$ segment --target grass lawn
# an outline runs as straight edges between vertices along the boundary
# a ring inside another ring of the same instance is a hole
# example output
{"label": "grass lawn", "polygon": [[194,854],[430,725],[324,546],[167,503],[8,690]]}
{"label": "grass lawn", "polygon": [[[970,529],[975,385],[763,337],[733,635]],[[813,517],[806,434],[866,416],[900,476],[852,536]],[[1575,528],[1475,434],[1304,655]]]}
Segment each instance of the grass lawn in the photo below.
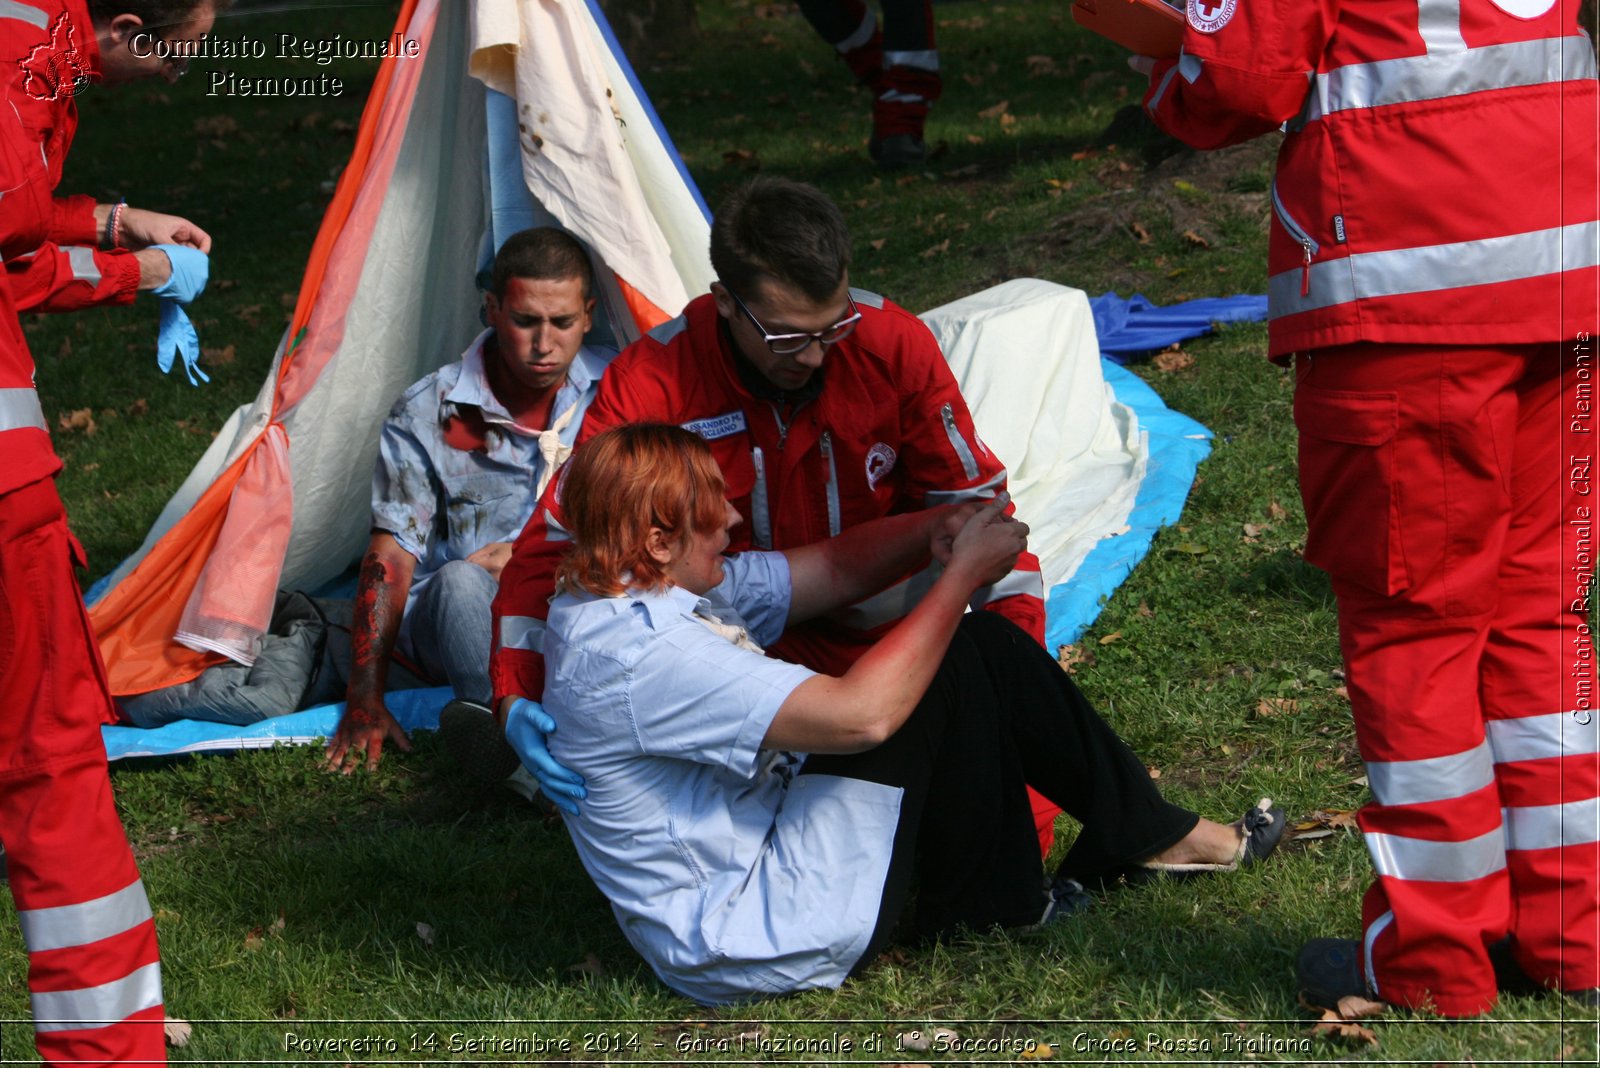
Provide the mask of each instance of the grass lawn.
{"label": "grass lawn", "polygon": [[[1554,998],[1507,998],[1489,1018],[1460,1024],[1391,1015],[1346,1038],[1317,1035],[1293,997],[1293,953],[1308,937],[1356,934],[1368,862],[1347,817],[1367,796],[1343,694],[1332,597],[1324,575],[1303,563],[1288,374],[1264,360],[1265,328],[1231,328],[1138,370],[1164,398],[1217,433],[1186,510],[1066,659],[1089,696],[1149,763],[1169,798],[1226,821],[1269,793],[1309,831],[1259,871],[1112,893],[1080,919],[1035,936],[982,935],[936,947],[900,947],[844,989],[712,1013],[668,993],[635,957],[577,862],[562,826],[501,794],[469,787],[426,733],[371,775],[325,776],[315,750],[289,749],[117,767],[117,797],[158,914],[169,1012],[195,1024],[176,1061],[362,1064],[459,1061],[815,1061],[1008,1063],[1029,1060],[1142,1062],[1595,1063],[1597,1017]],[[934,157],[924,169],[883,175],[865,157],[869,101],[788,4],[703,0],[700,47],[638,70],[709,203],[756,170],[814,181],[844,206],[857,238],[855,281],[919,311],[1010,277],[1030,275],[1097,292],[1143,292],[1158,303],[1263,289],[1270,143],[1199,158],[1115,118],[1142,90],[1116,48],[1077,29],[1062,2],[940,3],[936,9],[946,88],[928,129]],[[130,552],[230,410],[254,397],[266,372],[376,66],[336,62],[344,95],[302,100],[206,96],[207,63],[179,84],[90,91],[64,188],[191,215],[216,237],[211,288],[193,308],[213,382],[199,390],[154,368],[155,307],[147,304],[26,322],[64,471],[59,484],[99,576]],[[218,32],[383,38],[395,9],[386,3],[255,14],[242,11]],[[26,1018],[25,960],[15,922],[0,921],[0,1019]],[[0,1059],[33,1056],[26,1023],[0,1024]],[[249,74],[320,74],[324,68],[270,61],[211,64]]]}

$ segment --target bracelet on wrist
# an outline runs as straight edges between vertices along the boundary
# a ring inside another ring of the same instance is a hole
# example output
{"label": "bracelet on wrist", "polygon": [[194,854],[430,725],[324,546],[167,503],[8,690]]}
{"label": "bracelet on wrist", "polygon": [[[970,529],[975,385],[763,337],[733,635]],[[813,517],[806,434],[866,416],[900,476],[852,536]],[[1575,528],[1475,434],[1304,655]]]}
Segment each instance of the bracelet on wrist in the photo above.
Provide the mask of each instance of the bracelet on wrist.
{"label": "bracelet on wrist", "polygon": [[120,234],[120,222],[121,214],[126,205],[126,200],[122,199],[112,206],[108,214],[102,241],[103,246],[108,249],[113,249],[121,247]]}

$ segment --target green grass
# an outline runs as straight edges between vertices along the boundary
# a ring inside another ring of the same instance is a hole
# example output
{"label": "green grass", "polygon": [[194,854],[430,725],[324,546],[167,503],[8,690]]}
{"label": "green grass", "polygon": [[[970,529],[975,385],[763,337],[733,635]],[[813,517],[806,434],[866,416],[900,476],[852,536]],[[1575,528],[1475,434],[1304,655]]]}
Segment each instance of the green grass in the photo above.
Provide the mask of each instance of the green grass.
{"label": "green grass", "polygon": [[[824,1059],[757,1045],[755,1038],[855,1044],[837,1059],[871,1062],[1015,1062],[1028,1040],[1060,1042],[1054,1061],[1543,1063],[1595,1061],[1596,1017],[1551,999],[1508,999],[1485,1021],[1446,1024],[1404,1014],[1370,1023],[1377,1044],[1308,1037],[1309,1017],[1293,1003],[1292,954],[1309,936],[1356,933],[1368,867],[1359,839],[1349,832],[1287,846],[1273,864],[1237,876],[1117,892],[1079,920],[1034,937],[987,936],[896,951],[846,988],[714,1013],[670,995],[633,956],[556,822],[462,781],[426,733],[411,754],[389,753],[376,775],[324,776],[313,750],[264,751],[117,767],[118,799],[157,910],[170,1011],[197,1024],[178,1060],[369,1063],[430,1059],[705,1061]],[[1150,132],[1106,128],[1141,92],[1115,48],[1077,31],[1059,2],[938,5],[946,90],[928,129],[938,155],[925,169],[882,175],[865,158],[868,101],[788,6],[727,1],[701,4],[702,47],[638,70],[709,202],[756,169],[813,180],[843,204],[858,239],[855,281],[920,310],[1009,277],[1032,274],[1094,292],[1140,290],[1158,302],[1264,289],[1264,199],[1272,146],[1260,144],[1215,157],[1175,156]],[[1217,432],[1180,526],[1166,531],[1079,646],[1078,681],[1155,770],[1171,799],[1227,820],[1268,792],[1293,813],[1355,809],[1366,797],[1339,681],[1334,606],[1326,578],[1303,563],[1288,376],[1264,360],[1265,329],[1250,325],[1184,346],[1194,364],[1169,372],[1138,370],[1167,400]],[[253,398],[271,359],[333,178],[348,152],[371,65],[337,65],[352,89],[342,98],[311,102],[206,98],[200,81],[89,94],[65,187],[189,214],[217,238],[213,286],[193,310],[207,349],[235,351],[201,390],[153,369],[154,309],[144,306],[28,322],[47,412],[92,411],[97,433],[58,432],[63,492],[99,575],[132,549],[228,412]],[[250,31],[374,37],[388,31],[390,7],[251,17]],[[0,924],[0,1018],[26,1016],[21,942],[10,920]],[[901,1034],[939,1026],[988,1045],[959,1052],[895,1047]],[[313,1051],[295,1041],[390,1038],[397,1046]],[[31,1057],[26,1025],[2,1027],[0,1057]],[[1293,1041],[1267,1052],[1225,1051],[1226,1033]],[[467,1039],[573,1042],[499,1051]]]}

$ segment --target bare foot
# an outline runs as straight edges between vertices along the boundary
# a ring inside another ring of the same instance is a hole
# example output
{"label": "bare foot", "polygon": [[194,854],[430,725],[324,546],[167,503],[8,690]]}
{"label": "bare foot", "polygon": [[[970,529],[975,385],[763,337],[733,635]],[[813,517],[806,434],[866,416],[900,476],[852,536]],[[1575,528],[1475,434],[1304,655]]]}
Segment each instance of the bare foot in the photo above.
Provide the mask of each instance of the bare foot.
{"label": "bare foot", "polygon": [[1202,817],[1196,826],[1185,838],[1162,852],[1143,859],[1141,863],[1148,865],[1184,865],[1211,864],[1227,866],[1240,858],[1244,838],[1237,826],[1220,824]]}

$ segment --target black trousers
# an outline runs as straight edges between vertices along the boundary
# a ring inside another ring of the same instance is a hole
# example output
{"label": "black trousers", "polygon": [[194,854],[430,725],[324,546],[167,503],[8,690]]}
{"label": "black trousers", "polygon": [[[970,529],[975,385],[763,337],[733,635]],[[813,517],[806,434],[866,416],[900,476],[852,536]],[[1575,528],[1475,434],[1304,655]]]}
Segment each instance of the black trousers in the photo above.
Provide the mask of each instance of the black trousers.
{"label": "black trousers", "polygon": [[1058,872],[1080,878],[1109,873],[1179,842],[1196,826],[1199,816],[1162,799],[1143,763],[1102,719],[1059,665],[1017,625],[990,611],[965,616],[928,691],[901,729],[882,745],[857,755],[812,755],[801,772],[856,778],[901,787],[904,795],[877,924],[869,948],[855,967],[861,969],[888,943],[914,884],[917,888],[917,931],[932,938],[962,927],[1020,926],[1038,921],[1043,909],[1043,870],[1025,784],[1029,784],[1084,825]]}

